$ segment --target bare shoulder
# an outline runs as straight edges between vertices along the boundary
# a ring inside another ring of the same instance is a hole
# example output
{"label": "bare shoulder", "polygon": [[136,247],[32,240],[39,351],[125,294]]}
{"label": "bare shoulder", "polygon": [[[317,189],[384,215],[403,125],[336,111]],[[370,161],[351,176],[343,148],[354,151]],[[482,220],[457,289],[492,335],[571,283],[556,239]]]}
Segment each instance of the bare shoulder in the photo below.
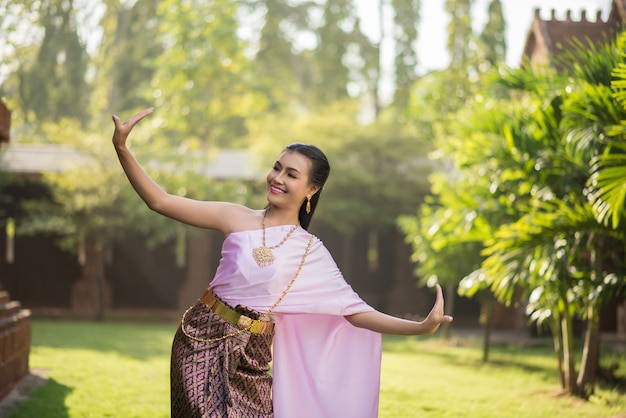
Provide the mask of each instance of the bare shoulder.
{"label": "bare shoulder", "polygon": [[221,207],[220,209],[224,217],[226,227],[224,232],[227,236],[228,233],[261,228],[262,210],[255,210],[239,204],[224,202],[220,202]]}

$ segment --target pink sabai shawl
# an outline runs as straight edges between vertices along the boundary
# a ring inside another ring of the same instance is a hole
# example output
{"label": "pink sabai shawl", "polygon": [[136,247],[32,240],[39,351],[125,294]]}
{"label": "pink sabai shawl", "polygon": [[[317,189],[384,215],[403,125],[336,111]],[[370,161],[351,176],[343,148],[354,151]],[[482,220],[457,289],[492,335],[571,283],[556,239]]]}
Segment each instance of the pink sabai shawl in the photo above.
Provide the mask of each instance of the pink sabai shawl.
{"label": "pink sabai shawl", "polygon": [[[292,287],[270,316],[276,325],[273,349],[273,396],[274,414],[276,418],[369,418],[378,416],[381,355],[381,334],[352,326],[343,316],[373,310],[347,284],[329,252],[319,239],[314,238],[304,266]],[[307,231],[299,227],[283,245],[272,250],[276,258],[271,266],[259,267],[252,257],[252,249],[262,244],[262,230],[234,232],[228,235],[223,244],[221,261],[210,286],[214,293],[231,306],[240,304],[264,313],[278,300],[296,272],[311,236]],[[293,226],[267,227],[266,240],[268,247],[280,242]]]}

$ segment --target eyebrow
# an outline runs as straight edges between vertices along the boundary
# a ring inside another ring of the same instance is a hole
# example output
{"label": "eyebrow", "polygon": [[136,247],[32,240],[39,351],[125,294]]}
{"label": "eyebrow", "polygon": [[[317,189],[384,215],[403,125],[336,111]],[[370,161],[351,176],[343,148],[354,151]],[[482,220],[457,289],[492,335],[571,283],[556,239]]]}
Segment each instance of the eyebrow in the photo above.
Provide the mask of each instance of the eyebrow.
{"label": "eyebrow", "polygon": [[[294,171],[300,174],[302,173],[297,169],[292,167],[287,167],[287,170],[292,171]],[[281,167],[282,169],[282,164],[278,161],[276,161],[275,164],[276,165]]]}

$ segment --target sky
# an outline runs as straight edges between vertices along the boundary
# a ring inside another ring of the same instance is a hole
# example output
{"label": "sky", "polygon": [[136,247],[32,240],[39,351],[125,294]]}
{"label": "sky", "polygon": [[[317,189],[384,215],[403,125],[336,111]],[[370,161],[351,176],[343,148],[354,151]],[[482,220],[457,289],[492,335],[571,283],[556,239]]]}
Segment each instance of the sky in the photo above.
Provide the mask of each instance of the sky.
{"label": "sky", "polygon": [[[602,19],[606,20],[610,11],[611,0],[501,0],[506,23],[507,59],[507,64],[514,67],[519,65],[527,33],[530,28],[533,18],[535,9],[540,9],[541,16],[545,19],[549,19],[554,8],[557,20],[564,20],[567,9],[571,10],[573,21],[580,20],[581,11],[586,10],[588,20],[595,21],[597,11],[602,11]],[[446,68],[448,57],[445,51],[446,47],[446,27],[449,20],[444,10],[445,0],[421,0],[421,18],[419,28],[417,48],[419,64],[418,71],[421,75],[431,70]],[[371,0],[356,0],[362,20],[362,29],[373,39],[379,39],[380,33],[377,11],[374,5],[378,3]],[[490,0],[475,0],[473,8],[475,29],[479,33],[486,20],[486,11]],[[387,58],[386,62],[393,61]]]}

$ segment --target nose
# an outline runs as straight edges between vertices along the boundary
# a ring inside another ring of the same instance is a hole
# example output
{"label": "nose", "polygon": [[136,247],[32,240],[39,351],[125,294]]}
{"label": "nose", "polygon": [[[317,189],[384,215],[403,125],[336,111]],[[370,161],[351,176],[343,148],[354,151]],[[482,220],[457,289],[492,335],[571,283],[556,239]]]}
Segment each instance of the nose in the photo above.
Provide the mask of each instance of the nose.
{"label": "nose", "polygon": [[279,183],[281,184],[283,183],[283,179],[284,173],[283,171],[279,171],[281,172],[277,173],[273,180],[275,183]]}

